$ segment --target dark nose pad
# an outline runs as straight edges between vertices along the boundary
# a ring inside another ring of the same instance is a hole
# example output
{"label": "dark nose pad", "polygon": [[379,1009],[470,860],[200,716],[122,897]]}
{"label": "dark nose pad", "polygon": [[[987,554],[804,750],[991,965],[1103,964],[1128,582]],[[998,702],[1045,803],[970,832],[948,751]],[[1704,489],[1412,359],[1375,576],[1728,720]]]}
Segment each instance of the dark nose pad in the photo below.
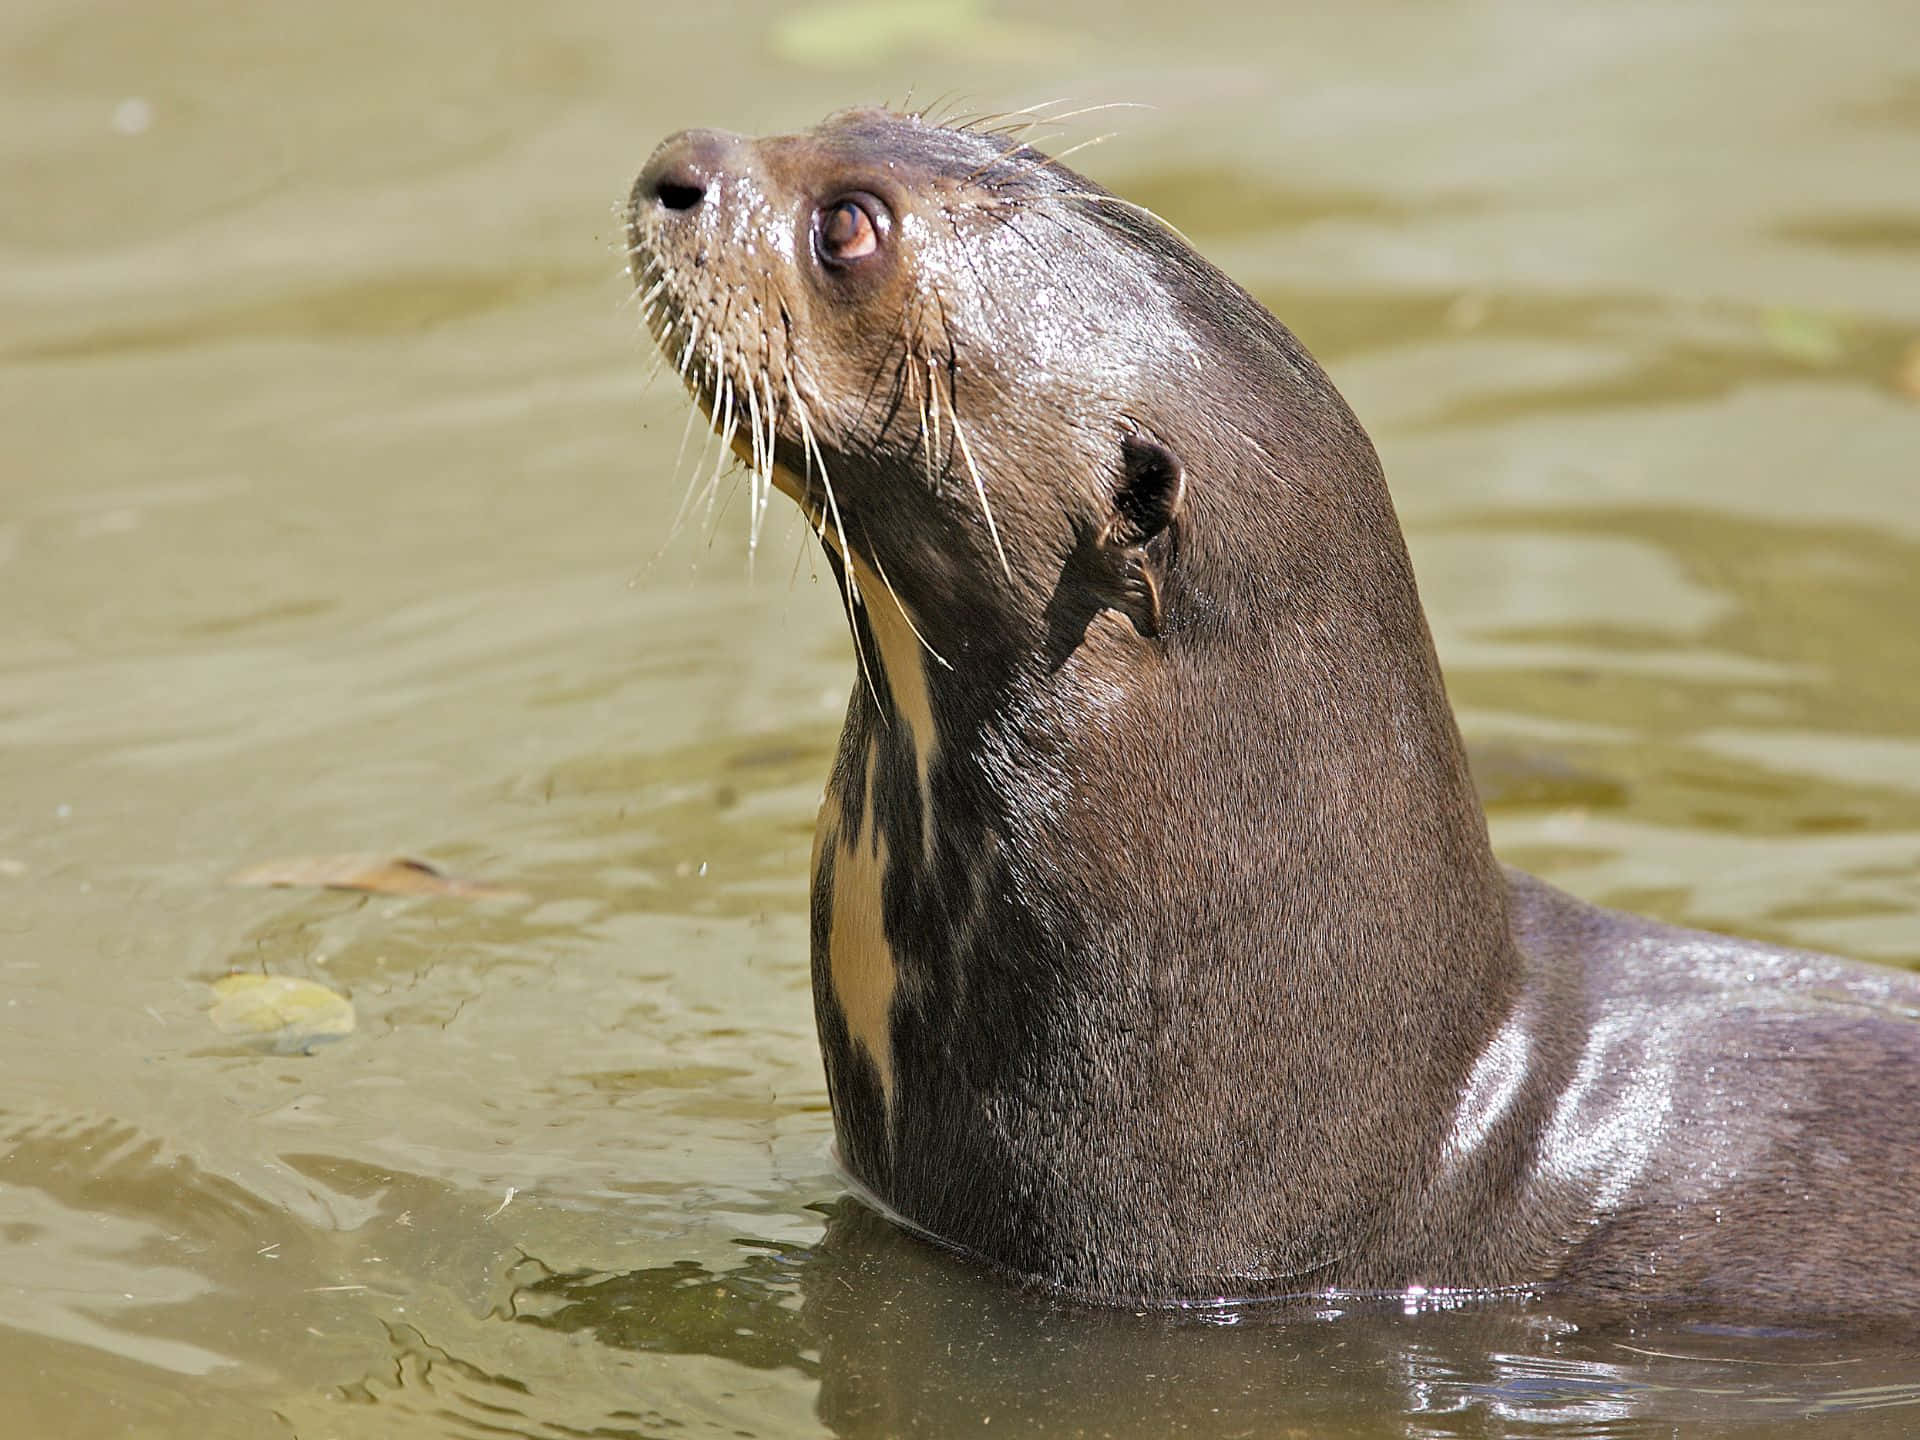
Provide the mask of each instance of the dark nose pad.
{"label": "dark nose pad", "polygon": [[632,197],[635,207],[650,203],[670,212],[690,212],[701,206],[724,171],[737,138],[724,132],[708,130],[687,130],[670,137],[657,149],[636,181]]}

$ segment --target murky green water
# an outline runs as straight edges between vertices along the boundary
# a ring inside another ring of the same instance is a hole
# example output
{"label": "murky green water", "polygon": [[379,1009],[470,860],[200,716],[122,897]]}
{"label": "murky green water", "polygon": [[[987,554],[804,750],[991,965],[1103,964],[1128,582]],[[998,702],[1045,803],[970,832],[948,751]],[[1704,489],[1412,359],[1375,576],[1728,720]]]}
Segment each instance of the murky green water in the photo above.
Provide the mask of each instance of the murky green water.
{"label": "murky green water", "polygon": [[[1817,1434],[1907,1434],[1920,1425],[1920,1362],[1910,1345],[1565,1333],[1510,1310],[1195,1325],[1039,1304],[987,1284],[839,1202],[805,980],[803,889],[811,816],[852,669],[837,612],[792,527],[749,585],[740,509],[650,564],[671,513],[683,401],[647,371],[608,210],[659,135],[689,123],[785,128],[849,101],[958,90],[985,109],[1063,96],[1155,106],[1076,122],[1067,141],[1122,131],[1080,163],[1168,216],[1291,322],[1326,361],[1383,449],[1504,854],[1583,894],[1681,920],[1900,964],[1920,962],[1920,21],[1909,0],[1815,8],[1740,4],[1235,6],[1204,13],[1086,0],[998,21],[964,0],[827,9],[756,4],[418,7],[14,2],[0,18],[0,1431],[8,1436],[1375,1435],[1742,1433],[1796,1418]],[[211,981],[234,969],[315,980],[352,996],[357,1031],[308,1055],[271,1055],[213,1027]],[[418,855],[521,898],[403,897],[229,886],[251,864],[347,851]]]}

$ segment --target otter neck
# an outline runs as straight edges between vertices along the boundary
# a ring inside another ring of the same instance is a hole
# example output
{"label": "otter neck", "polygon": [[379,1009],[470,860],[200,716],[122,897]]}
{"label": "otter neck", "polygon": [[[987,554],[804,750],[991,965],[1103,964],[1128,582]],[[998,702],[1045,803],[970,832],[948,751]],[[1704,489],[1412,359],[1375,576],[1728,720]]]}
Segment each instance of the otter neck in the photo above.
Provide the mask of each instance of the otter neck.
{"label": "otter neck", "polygon": [[1405,596],[1348,613],[1327,605],[1310,625],[1249,626],[1262,598],[1185,588],[1164,643],[1143,641],[1110,613],[1094,616],[1066,657],[972,654],[967,668],[941,666],[938,617],[913,615],[865,576],[851,620],[863,659],[816,835],[812,916],[816,1008],[842,1156],[859,1179],[916,1224],[1012,1269],[1082,1293],[1127,1298],[1398,1282],[1342,1268],[1351,1254],[1374,1254],[1442,1176],[1456,1101],[1520,987],[1504,896],[1396,531],[1384,574]]}

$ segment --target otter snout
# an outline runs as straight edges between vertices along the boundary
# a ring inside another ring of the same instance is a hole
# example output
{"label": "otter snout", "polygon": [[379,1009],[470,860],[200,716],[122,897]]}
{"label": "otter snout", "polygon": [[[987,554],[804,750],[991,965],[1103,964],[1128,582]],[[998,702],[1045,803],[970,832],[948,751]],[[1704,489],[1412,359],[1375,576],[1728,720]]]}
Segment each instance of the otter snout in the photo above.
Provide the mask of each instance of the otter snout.
{"label": "otter snout", "polygon": [[721,130],[691,129],[677,133],[661,143],[638,176],[630,198],[635,220],[648,208],[682,214],[697,210],[711,195],[743,143],[741,137]]}

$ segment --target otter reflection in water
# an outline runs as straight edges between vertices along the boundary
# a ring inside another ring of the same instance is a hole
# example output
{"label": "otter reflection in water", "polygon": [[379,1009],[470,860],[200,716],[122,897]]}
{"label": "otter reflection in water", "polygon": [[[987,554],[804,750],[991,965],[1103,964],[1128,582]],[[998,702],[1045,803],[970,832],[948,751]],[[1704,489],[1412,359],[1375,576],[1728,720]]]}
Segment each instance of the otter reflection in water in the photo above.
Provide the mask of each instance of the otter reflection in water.
{"label": "otter reflection in water", "polygon": [[817,530],[846,604],[859,670],[816,833],[811,931],[816,1014],[841,1153],[858,1180],[914,1225],[1034,1287],[1117,1304],[1409,1289],[1553,1294],[1596,1313],[1699,1306],[1745,1320],[1920,1319],[1920,1032],[1920,979],[1663,925],[1586,905],[1495,863],[1373,446],[1320,368],[1281,324],[1159,221],[998,129],[867,109],[768,140],[689,131],[661,145],[632,190],[629,239],[645,312],[670,361],[754,477],[754,530],[772,488],[794,499]]}
{"label": "otter reflection in water", "polygon": [[1524,1304],[1436,1299],[1423,1309],[1396,1299],[1318,1302],[1312,1323],[1283,1323],[1298,1311],[1265,1305],[1196,1312],[1099,1308],[1009,1290],[982,1268],[915,1240],[855,1200],[833,1204],[823,1240],[811,1247],[747,1242],[739,1265],[713,1270],[689,1261],[625,1273],[557,1272],[523,1261],[510,1307],[518,1323],[592,1339],[616,1350],[719,1359],[739,1368],[736,1378],[703,1383],[744,1392],[753,1373],[790,1376],[815,1390],[817,1416],[837,1436],[872,1437],[966,1433],[1061,1436],[1486,1434],[1489,1423],[1638,1434],[1637,1426],[1740,1426],[1797,1417],[1836,1419],[1854,1440],[1910,1434],[1920,1394],[1909,1349],[1851,1350],[1836,1361],[1832,1339],[1689,1333],[1589,1337]]}

